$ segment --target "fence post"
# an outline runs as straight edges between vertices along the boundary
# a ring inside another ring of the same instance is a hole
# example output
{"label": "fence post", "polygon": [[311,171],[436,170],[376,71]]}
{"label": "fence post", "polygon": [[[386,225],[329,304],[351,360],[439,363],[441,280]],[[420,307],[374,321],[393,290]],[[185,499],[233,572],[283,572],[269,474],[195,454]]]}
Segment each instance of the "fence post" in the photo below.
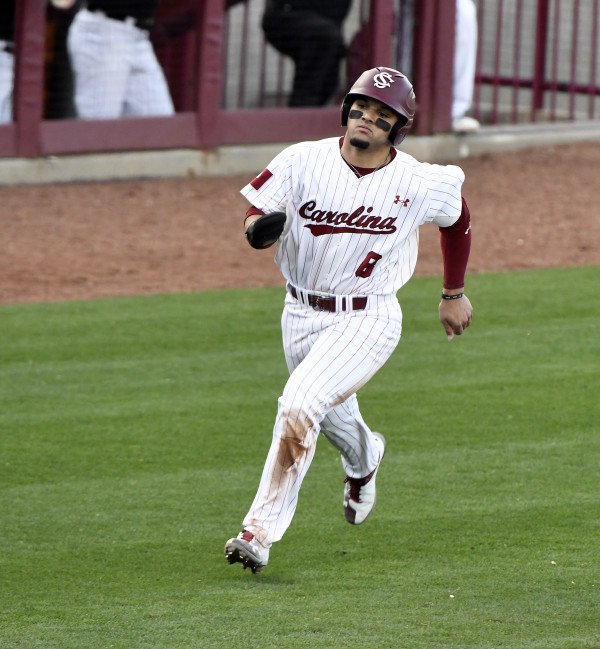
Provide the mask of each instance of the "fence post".
{"label": "fence post", "polygon": [[27,157],[35,157],[41,153],[40,124],[43,115],[44,93],[44,64],[46,0],[22,0],[16,3],[15,41],[16,45],[15,67],[13,93],[14,101],[14,119],[16,127],[16,139],[17,155]]}
{"label": "fence post", "polygon": [[197,93],[196,100],[198,144],[201,148],[213,148],[221,144],[221,103],[223,86],[221,65],[223,41],[225,0],[205,0],[203,9],[200,13],[198,59]]}
{"label": "fence post", "polygon": [[370,37],[370,42],[371,46],[369,54],[372,66],[391,66],[393,58],[392,45],[392,40],[394,25],[394,11],[393,0],[370,0],[369,14],[370,18],[372,31]]}
{"label": "fence post", "polygon": [[417,102],[417,112],[414,130],[415,134],[420,135],[449,131],[451,126],[452,88],[453,84],[454,42],[456,8],[454,0],[423,0],[417,5],[415,20],[415,46],[413,58],[414,77],[413,81]]}
{"label": "fence post", "polygon": [[533,77],[532,112],[531,117],[532,121],[536,121],[536,113],[543,108],[543,97],[545,82],[545,68],[547,44],[548,32],[549,6],[549,0],[538,0],[537,7],[536,36]]}
{"label": "fence post", "polygon": [[437,12],[436,33],[434,88],[435,105],[433,107],[433,132],[446,132],[451,130],[451,116],[453,97],[454,63],[455,32],[456,16],[456,2],[447,0],[439,0]]}

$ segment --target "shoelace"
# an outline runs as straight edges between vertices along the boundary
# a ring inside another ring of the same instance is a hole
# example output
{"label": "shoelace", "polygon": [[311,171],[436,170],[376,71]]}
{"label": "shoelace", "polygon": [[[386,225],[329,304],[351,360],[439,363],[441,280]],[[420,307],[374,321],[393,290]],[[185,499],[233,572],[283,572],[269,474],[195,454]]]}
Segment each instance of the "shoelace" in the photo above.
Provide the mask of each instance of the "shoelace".
{"label": "shoelace", "polygon": [[356,502],[360,502],[360,491],[361,487],[367,484],[372,478],[375,473],[375,468],[369,475],[363,478],[355,479],[357,478],[351,478],[347,476],[344,481],[345,483],[350,482],[350,498]]}

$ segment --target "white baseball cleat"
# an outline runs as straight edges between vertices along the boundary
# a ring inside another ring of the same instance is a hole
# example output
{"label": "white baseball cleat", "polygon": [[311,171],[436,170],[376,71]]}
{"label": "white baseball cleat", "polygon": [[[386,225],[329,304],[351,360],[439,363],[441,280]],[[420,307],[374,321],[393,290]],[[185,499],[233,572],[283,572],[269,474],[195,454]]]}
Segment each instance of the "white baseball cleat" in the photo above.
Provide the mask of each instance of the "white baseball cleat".
{"label": "white baseball cleat", "polygon": [[362,478],[351,478],[346,475],[344,494],[344,509],[346,520],[350,523],[356,525],[363,523],[371,513],[375,505],[376,499],[376,486],[375,481],[377,472],[385,452],[385,439],[380,433],[373,433],[374,437],[377,444],[380,448],[380,455],[377,467],[368,475]]}
{"label": "white baseball cleat", "polygon": [[270,549],[262,545],[254,536],[251,532],[244,530],[236,537],[228,540],[225,546],[225,556],[230,564],[238,562],[242,563],[244,569],[250,568],[254,574],[261,571],[267,566]]}

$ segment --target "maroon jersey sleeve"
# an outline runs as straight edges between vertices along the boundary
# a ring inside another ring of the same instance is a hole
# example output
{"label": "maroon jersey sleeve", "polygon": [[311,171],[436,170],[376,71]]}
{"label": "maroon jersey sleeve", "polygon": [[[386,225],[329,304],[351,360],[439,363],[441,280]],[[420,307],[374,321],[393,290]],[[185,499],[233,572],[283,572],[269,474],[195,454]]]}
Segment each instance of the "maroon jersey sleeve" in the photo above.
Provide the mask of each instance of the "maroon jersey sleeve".
{"label": "maroon jersey sleeve", "polygon": [[440,228],[440,239],[444,268],[444,289],[458,289],[464,286],[465,275],[471,247],[471,226],[470,213],[466,201],[462,197],[462,209],[460,217],[452,226]]}

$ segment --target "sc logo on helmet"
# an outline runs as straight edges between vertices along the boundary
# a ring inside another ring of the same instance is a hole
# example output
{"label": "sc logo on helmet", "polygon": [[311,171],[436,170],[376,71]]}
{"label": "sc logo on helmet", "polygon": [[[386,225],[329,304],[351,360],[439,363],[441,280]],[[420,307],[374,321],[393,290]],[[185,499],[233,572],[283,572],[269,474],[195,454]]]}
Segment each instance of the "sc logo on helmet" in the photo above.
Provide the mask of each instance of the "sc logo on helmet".
{"label": "sc logo on helmet", "polygon": [[391,83],[394,83],[394,81],[391,74],[387,72],[382,72],[374,76],[374,86],[378,88],[382,89],[386,87],[391,87]]}

